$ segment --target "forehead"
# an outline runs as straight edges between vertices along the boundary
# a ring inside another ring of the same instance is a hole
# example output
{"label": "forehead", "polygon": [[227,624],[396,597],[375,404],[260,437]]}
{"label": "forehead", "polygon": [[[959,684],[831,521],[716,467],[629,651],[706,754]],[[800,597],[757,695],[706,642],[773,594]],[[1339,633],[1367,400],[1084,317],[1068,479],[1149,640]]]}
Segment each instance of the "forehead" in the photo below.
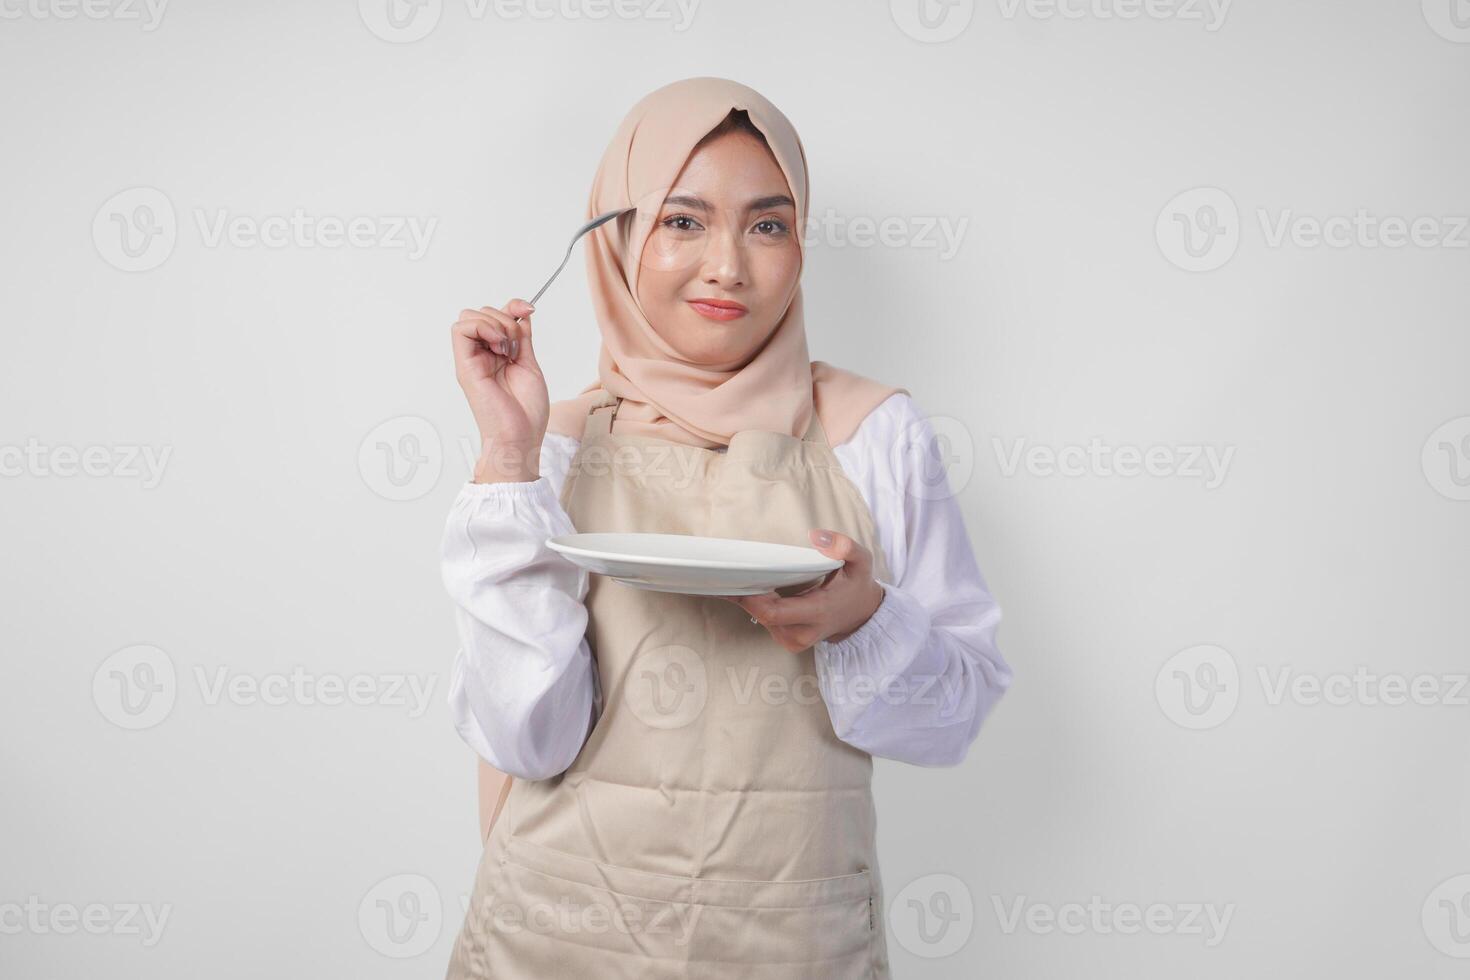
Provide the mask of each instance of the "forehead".
{"label": "forehead", "polygon": [[765,145],[748,134],[736,132],[725,134],[695,149],[686,161],[669,194],[693,193],[714,203],[741,203],[752,197],[791,193],[784,174],[770,151]]}

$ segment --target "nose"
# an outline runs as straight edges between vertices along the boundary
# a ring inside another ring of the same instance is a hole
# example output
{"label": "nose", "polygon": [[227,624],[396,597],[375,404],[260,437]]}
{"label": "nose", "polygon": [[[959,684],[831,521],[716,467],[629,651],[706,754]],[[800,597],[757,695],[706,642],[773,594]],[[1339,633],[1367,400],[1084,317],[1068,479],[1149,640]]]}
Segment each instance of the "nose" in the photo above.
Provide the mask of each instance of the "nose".
{"label": "nose", "polygon": [[746,266],[745,246],[737,227],[726,222],[724,227],[709,234],[700,272],[702,282],[728,289],[745,285]]}

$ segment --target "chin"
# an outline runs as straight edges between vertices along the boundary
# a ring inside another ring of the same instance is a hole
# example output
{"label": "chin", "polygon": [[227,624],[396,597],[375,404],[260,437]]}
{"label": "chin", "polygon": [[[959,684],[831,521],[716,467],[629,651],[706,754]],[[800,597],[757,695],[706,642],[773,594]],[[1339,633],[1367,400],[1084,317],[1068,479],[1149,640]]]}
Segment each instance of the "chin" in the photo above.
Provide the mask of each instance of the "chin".
{"label": "chin", "polygon": [[683,358],[697,364],[708,365],[724,363],[742,359],[753,352],[755,340],[747,325],[752,318],[748,315],[740,320],[722,323],[692,313],[688,319],[681,318],[679,339],[671,343]]}

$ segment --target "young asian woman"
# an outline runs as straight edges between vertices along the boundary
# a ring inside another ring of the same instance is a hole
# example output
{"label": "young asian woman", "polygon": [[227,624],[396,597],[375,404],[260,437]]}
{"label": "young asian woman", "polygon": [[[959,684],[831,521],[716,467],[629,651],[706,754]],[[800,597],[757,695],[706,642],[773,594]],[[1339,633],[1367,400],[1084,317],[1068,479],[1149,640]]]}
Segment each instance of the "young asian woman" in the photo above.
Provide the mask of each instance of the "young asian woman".
{"label": "young asian woman", "polygon": [[[482,760],[482,818],[488,840],[448,976],[809,977],[888,977],[871,783],[872,755],[930,766],[958,764],[1013,676],[994,639],[1001,614],[976,563],[957,503],[926,451],[935,434],[909,392],[809,358],[800,281],[809,190],[804,149],[791,122],[758,92],[723,78],[690,78],[653,91],[629,112],[605,153],[593,186],[588,217],[631,205],[638,209],[586,237],[588,277],[602,339],[597,378],[576,397],[552,404],[535,353],[532,308],[522,300],[464,311],[452,330],[457,372],[486,450],[446,522],[442,563],[461,638],[449,700],[459,732]],[[724,599],[637,590],[581,571],[546,546],[548,538],[578,531],[653,531],[807,544],[844,565],[808,592]]]}

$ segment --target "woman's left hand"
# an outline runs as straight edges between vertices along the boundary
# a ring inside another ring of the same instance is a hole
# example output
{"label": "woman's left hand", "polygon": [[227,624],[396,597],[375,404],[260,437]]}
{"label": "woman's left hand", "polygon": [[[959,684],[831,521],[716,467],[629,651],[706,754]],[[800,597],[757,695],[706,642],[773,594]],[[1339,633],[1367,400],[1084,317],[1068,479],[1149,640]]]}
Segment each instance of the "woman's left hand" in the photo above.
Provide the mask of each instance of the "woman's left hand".
{"label": "woman's left hand", "polygon": [[771,633],[774,639],[792,653],[801,651],[822,640],[839,641],[858,629],[877,611],[884,597],[883,587],[874,579],[872,553],[847,535],[824,529],[814,529],[809,533],[813,545],[827,557],[843,560],[844,565],[830,573],[822,583],[798,595],[783,597],[774,591],[759,595],[725,597],[743,608]]}

